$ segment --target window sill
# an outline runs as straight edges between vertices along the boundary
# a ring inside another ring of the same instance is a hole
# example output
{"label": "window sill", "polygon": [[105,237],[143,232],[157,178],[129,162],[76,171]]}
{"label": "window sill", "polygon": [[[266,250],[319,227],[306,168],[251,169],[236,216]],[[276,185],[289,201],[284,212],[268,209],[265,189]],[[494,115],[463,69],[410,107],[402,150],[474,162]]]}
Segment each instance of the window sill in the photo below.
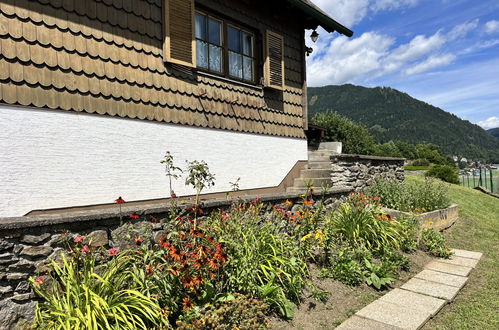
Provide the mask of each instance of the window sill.
{"label": "window sill", "polygon": [[197,70],[197,74],[201,76],[204,76],[215,79],[234,84],[253,89],[259,91],[263,91],[263,86],[259,85],[253,85],[239,81],[209,73],[199,70]]}

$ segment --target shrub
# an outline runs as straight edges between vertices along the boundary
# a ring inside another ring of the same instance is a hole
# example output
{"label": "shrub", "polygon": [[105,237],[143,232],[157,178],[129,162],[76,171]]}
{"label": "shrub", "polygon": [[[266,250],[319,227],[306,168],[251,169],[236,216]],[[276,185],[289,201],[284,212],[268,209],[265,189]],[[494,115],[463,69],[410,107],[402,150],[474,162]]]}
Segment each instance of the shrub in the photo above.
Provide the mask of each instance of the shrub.
{"label": "shrub", "polygon": [[426,175],[427,176],[429,176],[440,179],[446,182],[454,184],[459,184],[460,182],[459,180],[458,169],[452,166],[444,165],[432,165]]}
{"label": "shrub", "polygon": [[212,215],[208,221],[215,231],[220,240],[225,243],[228,253],[231,257],[224,269],[224,288],[230,292],[235,292],[256,296],[278,311],[282,316],[291,317],[293,308],[292,302],[298,302],[308,274],[308,269],[305,263],[305,259],[296,239],[281,231],[280,225],[272,220],[263,218],[260,214],[263,206],[260,202],[253,202],[249,207],[243,206],[235,206],[230,213],[225,215],[217,214]]}
{"label": "shrub", "polygon": [[359,262],[358,253],[351,248],[346,247],[338,251],[338,253],[330,258],[330,266],[321,270],[320,276],[335,279],[347,285],[354,286],[358,285],[364,281],[364,274],[361,262]]}
{"label": "shrub", "polygon": [[429,166],[430,164],[430,162],[426,159],[422,158],[424,159],[417,159],[413,161],[412,161],[411,165],[414,166]]}
{"label": "shrub", "polygon": [[374,183],[367,190],[368,195],[380,197],[383,205],[389,208],[407,212],[414,212],[418,213],[427,212],[448,207],[450,203],[448,196],[448,187],[444,184],[428,178],[423,182],[400,182],[394,179],[381,177],[376,179]]}
{"label": "shrub", "polygon": [[421,237],[420,244],[421,249],[425,251],[434,256],[444,258],[449,258],[452,254],[451,250],[446,246],[446,242],[444,236],[438,232],[431,228],[423,230]]}
{"label": "shrub", "polygon": [[126,270],[129,265],[130,258],[120,256],[112,259],[108,264],[100,266],[97,272],[96,259],[90,252],[85,255],[79,255],[67,258],[62,254],[62,266],[55,261],[51,262],[52,269],[48,281],[52,284],[44,286],[41,279],[31,280],[35,292],[45,300],[38,305],[35,320],[35,327],[45,329],[78,329],[82,328],[93,329],[113,328],[130,329],[148,329],[156,325],[166,324],[160,317],[161,310],[156,300],[134,289],[130,275]]}
{"label": "shrub", "polygon": [[376,205],[374,199],[370,200],[367,196],[354,194],[349,197],[348,201],[340,206],[339,210],[331,215],[326,225],[326,230],[328,234],[338,236],[345,240],[353,247],[365,247],[373,252],[384,248],[391,247],[398,248],[402,237],[402,228],[400,224],[389,216],[382,214]]}
{"label": "shrub", "polygon": [[329,112],[325,113],[317,113],[311,120],[313,124],[320,126],[326,129],[325,141],[343,142],[343,151],[346,153],[351,153],[369,155],[374,153],[377,144],[365,126],[358,124],[347,118],[342,116],[335,112]]}
{"label": "shrub", "polygon": [[396,280],[397,273],[393,266],[390,262],[383,262],[379,265],[372,262],[365,258],[364,262],[366,267],[366,283],[369,285],[374,287],[378,290],[388,286]]}

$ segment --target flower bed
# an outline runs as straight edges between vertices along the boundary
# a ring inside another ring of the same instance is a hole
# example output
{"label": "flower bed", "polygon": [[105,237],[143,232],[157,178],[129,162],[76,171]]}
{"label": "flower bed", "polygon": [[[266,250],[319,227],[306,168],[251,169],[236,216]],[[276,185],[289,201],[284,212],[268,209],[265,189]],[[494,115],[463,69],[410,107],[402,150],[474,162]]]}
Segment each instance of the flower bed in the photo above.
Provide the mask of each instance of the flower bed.
{"label": "flower bed", "polygon": [[450,227],[458,220],[459,214],[459,207],[456,203],[446,208],[428,212],[418,213],[410,212],[406,212],[395,210],[388,208],[383,208],[384,211],[389,214],[393,217],[397,218],[401,216],[412,216],[416,217],[423,228],[432,228],[439,231],[442,231]]}

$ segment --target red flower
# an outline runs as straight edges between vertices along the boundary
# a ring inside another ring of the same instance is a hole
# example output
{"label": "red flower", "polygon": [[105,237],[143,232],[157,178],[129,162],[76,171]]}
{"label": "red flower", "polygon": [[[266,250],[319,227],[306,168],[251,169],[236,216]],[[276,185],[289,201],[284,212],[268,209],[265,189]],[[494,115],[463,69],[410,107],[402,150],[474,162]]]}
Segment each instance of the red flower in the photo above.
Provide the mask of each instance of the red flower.
{"label": "red flower", "polygon": [[108,252],[110,256],[114,256],[118,254],[118,249],[114,248],[112,248],[108,250]]}
{"label": "red flower", "polygon": [[90,251],[90,249],[88,245],[84,245],[81,250],[82,253],[89,253]]}
{"label": "red flower", "polygon": [[141,217],[136,213],[135,212],[131,214],[128,216],[132,219],[138,219]]}
{"label": "red flower", "polygon": [[41,285],[44,281],[45,280],[44,277],[40,276],[33,282],[37,285]]}
{"label": "red flower", "polygon": [[177,198],[177,196],[173,191],[171,194],[171,198]]}
{"label": "red flower", "polygon": [[117,197],[119,198],[114,201],[118,204],[122,204],[125,203],[125,199],[124,201],[121,196],[119,197]]}
{"label": "red flower", "polygon": [[80,243],[84,241],[85,237],[80,235],[78,235],[74,238],[74,242],[76,243]]}
{"label": "red flower", "polygon": [[151,222],[156,223],[158,223],[159,222],[157,218],[151,215],[149,215],[149,217],[151,221]]}
{"label": "red flower", "polygon": [[221,219],[222,221],[226,221],[229,217],[227,214],[223,214],[225,215],[222,215]]}

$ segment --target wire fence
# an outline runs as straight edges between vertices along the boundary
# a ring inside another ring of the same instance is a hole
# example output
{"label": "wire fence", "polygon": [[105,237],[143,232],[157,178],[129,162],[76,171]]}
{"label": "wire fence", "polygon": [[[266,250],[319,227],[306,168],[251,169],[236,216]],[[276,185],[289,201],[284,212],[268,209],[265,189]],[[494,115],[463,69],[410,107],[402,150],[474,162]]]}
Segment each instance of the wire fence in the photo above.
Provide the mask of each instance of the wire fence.
{"label": "wire fence", "polygon": [[460,175],[460,181],[462,186],[473,188],[480,186],[485,188],[492,192],[497,193],[499,192],[499,171],[489,168],[484,167],[480,167],[475,169],[462,171]]}

